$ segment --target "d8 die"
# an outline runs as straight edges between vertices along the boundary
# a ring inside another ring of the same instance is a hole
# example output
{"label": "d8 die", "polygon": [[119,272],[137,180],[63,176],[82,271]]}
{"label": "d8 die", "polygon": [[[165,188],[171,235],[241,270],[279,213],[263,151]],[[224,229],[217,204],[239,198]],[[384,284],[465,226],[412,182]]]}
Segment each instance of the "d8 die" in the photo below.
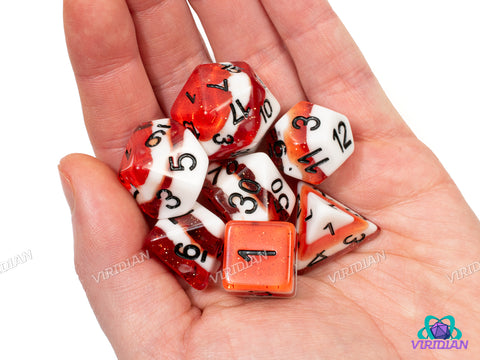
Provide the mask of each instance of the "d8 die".
{"label": "d8 die", "polygon": [[211,160],[224,159],[248,152],[253,152],[280,111],[279,103],[256,75],[248,64],[241,62],[232,62],[230,63],[217,63],[200,65],[193,71],[172,107],[171,117],[191,130],[201,142]]}
{"label": "d8 die", "polygon": [[268,137],[269,145],[269,152],[272,158],[285,174],[312,184],[318,184],[333,173],[353,152],[354,148],[353,138],[348,119],[344,116],[331,110],[304,101],[297,104],[278,120]]}
{"label": "d8 die", "polygon": [[295,269],[296,255],[295,227],[291,223],[276,221],[270,222],[231,221],[226,225],[223,267],[223,285],[226,290],[237,294],[246,295],[292,297],[295,293],[295,287],[296,273]]}
{"label": "d8 die", "polygon": [[184,279],[193,287],[200,290],[205,288],[208,284],[209,276],[219,268],[220,262],[218,258],[222,254],[225,224],[215,215],[199,204],[195,204],[192,210],[182,216],[159,220],[146,238],[146,247],[176,273]]}
{"label": "d8 die", "polygon": [[295,204],[295,195],[268,156],[264,153],[256,153],[243,156],[221,163],[213,163],[209,166],[202,194],[208,199],[225,221],[234,220],[250,220],[254,221],[285,220],[289,218]]}
{"label": "d8 die", "polygon": [[132,193],[142,210],[151,217],[161,219],[183,214],[192,209],[201,190],[208,165],[208,157],[200,144],[192,133],[176,122],[169,119],[162,119],[144,123],[137,128],[127,144],[125,153],[121,162],[119,177],[123,185]]}
{"label": "d8 die", "polygon": [[368,237],[377,231],[377,226],[360,215],[322,192],[300,181],[298,185],[297,206],[297,224],[298,256],[298,271],[302,272],[330,257],[351,251]]}

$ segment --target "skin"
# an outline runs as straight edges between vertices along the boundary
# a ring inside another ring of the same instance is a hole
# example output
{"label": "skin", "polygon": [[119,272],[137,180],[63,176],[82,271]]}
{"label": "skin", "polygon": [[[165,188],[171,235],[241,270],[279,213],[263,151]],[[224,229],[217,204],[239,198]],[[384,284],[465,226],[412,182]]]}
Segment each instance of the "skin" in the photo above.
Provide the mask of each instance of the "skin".
{"label": "skin", "polygon": [[[158,261],[151,259],[104,281],[94,281],[99,271],[140,253],[148,227],[133,198],[120,184],[116,175],[126,143],[133,129],[141,122],[168,116],[171,105],[193,68],[200,63],[211,62],[185,2],[178,0],[63,0],[66,39],[81,98],[86,126],[97,158],[72,153],[61,160],[59,168],[66,196],[72,210],[76,270],[98,320],[120,359],[320,359],[395,359],[400,358],[457,359],[459,350],[412,350],[412,344],[427,315],[437,316],[454,315],[457,326],[471,343],[461,354],[462,359],[478,359],[479,352],[473,341],[480,332],[479,312],[480,276],[476,274],[451,282],[448,277],[456,270],[480,259],[480,223],[434,154],[417,139],[390,103],[355,44],[326,1],[320,0],[194,0],[190,3],[198,13],[209,38],[217,61],[245,60],[253,67],[282,105],[282,114],[300,100],[307,100],[343,113],[350,119],[355,139],[355,154],[321,185],[322,190],[358,211],[381,227],[381,234],[354,251],[298,277],[297,297],[290,299],[246,299],[227,294],[218,283],[201,292],[194,290],[178,280]],[[385,261],[332,284],[328,275],[380,251],[385,251]]]}

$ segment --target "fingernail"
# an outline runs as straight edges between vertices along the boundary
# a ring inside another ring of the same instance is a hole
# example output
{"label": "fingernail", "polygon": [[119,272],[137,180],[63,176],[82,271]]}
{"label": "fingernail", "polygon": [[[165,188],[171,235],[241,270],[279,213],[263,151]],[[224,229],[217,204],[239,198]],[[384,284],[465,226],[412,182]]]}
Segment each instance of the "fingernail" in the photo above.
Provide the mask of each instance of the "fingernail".
{"label": "fingernail", "polygon": [[72,183],[68,175],[66,174],[58,167],[58,169],[60,176],[61,182],[65,197],[70,208],[71,212],[73,212],[74,206],[74,192],[73,188]]}

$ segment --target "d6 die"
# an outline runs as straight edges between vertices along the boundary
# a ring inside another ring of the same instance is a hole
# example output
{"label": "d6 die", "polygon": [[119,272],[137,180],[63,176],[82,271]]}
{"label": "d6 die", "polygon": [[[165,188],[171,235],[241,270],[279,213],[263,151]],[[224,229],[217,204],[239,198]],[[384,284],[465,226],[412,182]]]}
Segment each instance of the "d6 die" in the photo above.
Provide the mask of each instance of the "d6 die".
{"label": "d6 die", "polygon": [[144,123],[137,128],[127,144],[125,153],[121,162],[119,177],[123,185],[132,193],[142,210],[151,217],[161,219],[183,214],[192,209],[201,190],[208,165],[208,158],[205,152],[193,134],[178,123],[169,119],[162,119]]}
{"label": "d6 die", "polygon": [[207,286],[210,274],[216,271],[220,265],[218,258],[222,254],[225,224],[215,215],[199,204],[195,204],[191,211],[181,216],[168,219],[159,220],[146,238],[146,247],[176,273],[184,279],[193,287],[200,290]]}
{"label": "d6 die", "polygon": [[254,221],[285,220],[289,218],[295,204],[295,195],[268,156],[264,153],[255,153],[243,156],[221,163],[213,163],[209,166],[202,194],[208,199],[225,221],[234,220],[250,220]]}
{"label": "d6 die", "polygon": [[223,159],[236,156],[240,153],[253,152],[280,111],[279,103],[256,75],[248,64],[241,62],[233,62],[229,63],[217,63],[200,65],[193,71],[172,107],[171,117],[191,130],[201,142],[211,160]]}
{"label": "d6 die", "polygon": [[295,227],[290,223],[277,221],[269,222],[233,221],[227,223],[225,233],[225,243],[223,267],[223,285],[226,290],[241,295],[271,296],[290,297],[295,294],[295,287],[296,273],[295,268],[296,254]]}
{"label": "d6 die", "polygon": [[298,269],[300,273],[330,257],[351,251],[368,237],[378,230],[377,226],[360,215],[322,192],[305,183],[299,182],[297,200],[297,213]]}
{"label": "d6 die", "polygon": [[333,173],[353,152],[354,146],[352,134],[348,119],[342,115],[326,108],[304,101],[297,104],[279,119],[269,134],[269,152],[272,158],[285,174],[312,184],[318,184]]}

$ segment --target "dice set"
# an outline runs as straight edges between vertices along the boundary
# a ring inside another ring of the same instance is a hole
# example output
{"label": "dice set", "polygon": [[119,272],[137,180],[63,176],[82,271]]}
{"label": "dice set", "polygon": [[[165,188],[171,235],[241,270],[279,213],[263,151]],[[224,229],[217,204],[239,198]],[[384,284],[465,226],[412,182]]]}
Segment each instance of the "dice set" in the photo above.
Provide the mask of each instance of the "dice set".
{"label": "dice set", "polygon": [[[224,264],[221,271],[224,289],[238,295],[289,297],[295,295],[297,271],[300,275],[326,259],[350,251],[378,230],[377,225],[315,188],[346,161],[354,149],[353,135],[347,118],[339,113],[305,101],[298,103],[277,121],[280,110],[279,103],[249,65],[243,62],[201,64],[194,70],[172,106],[170,119],[161,119],[143,123],[134,132],[128,143],[120,166],[119,179],[134,197],[142,211],[156,222],[145,240],[146,247],[174,272],[199,291],[206,288],[211,277]],[[267,152],[254,152],[259,148],[266,148]]]}

